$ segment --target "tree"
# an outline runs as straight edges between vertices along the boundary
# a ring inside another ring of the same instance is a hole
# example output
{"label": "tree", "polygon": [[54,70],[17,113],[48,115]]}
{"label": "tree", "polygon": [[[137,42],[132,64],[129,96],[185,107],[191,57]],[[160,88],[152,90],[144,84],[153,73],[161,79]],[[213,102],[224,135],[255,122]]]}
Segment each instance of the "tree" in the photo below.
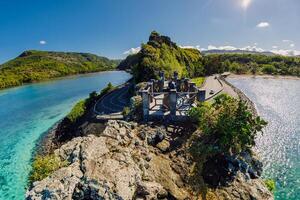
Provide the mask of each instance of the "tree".
{"label": "tree", "polygon": [[237,100],[227,95],[219,95],[215,100],[214,104],[205,103],[201,104],[197,107],[190,110],[189,114],[191,118],[205,134],[212,136],[215,140],[214,145],[218,148],[217,152],[222,153],[234,154],[239,153],[244,150],[251,148],[255,143],[255,138],[258,132],[262,131],[263,127],[265,127],[267,123],[259,117],[254,117],[246,105],[242,100]]}

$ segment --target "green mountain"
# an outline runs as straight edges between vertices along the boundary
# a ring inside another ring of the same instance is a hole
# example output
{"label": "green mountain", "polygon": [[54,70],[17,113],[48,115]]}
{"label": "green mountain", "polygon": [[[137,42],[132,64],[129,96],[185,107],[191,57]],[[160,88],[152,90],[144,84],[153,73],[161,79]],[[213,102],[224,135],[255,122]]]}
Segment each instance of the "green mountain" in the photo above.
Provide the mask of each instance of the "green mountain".
{"label": "green mountain", "polygon": [[119,62],[119,61],[110,60],[107,58],[87,53],[73,53],[59,52],[41,51],[29,50],[31,51],[26,51],[16,58],[5,63],[0,66],[0,89],[21,85],[25,83],[30,83],[49,79],[59,77],[70,75],[93,72],[103,71],[108,70],[115,69]]}
{"label": "green mountain", "polygon": [[174,73],[172,72],[176,71],[179,73],[179,76],[186,76],[191,77],[203,75],[202,55],[199,50],[193,49],[189,49],[181,48],[171,41],[169,37],[160,35],[158,32],[153,31],[150,36],[147,44],[142,44],[141,49],[139,53],[133,55],[129,55],[126,59],[122,61],[118,67],[120,69],[132,69],[133,74],[137,81],[141,81],[148,80],[151,78],[157,78],[159,70],[163,70],[168,78]]}

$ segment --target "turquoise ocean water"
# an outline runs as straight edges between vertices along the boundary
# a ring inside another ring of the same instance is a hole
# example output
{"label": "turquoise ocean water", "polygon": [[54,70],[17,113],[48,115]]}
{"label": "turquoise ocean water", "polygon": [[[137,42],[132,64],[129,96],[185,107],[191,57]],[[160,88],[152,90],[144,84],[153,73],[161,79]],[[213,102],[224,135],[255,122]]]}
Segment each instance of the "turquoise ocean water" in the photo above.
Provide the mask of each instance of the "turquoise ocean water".
{"label": "turquoise ocean water", "polygon": [[30,161],[36,144],[41,135],[47,131],[52,126],[66,115],[77,101],[88,96],[91,91],[99,91],[103,88],[110,82],[115,85],[123,83],[130,78],[130,74],[120,71],[114,72],[105,72],[72,77],[64,79],[28,85],[0,91],[0,200],[17,200],[24,199],[25,190],[28,174],[30,170]]}
{"label": "turquoise ocean water", "polygon": [[300,200],[300,80],[267,79],[259,78],[236,78],[228,80],[233,84],[243,91],[256,105],[260,115],[269,122],[264,134],[259,136],[256,141],[256,149],[261,157],[264,164],[264,178],[273,178],[276,182],[275,200]]}

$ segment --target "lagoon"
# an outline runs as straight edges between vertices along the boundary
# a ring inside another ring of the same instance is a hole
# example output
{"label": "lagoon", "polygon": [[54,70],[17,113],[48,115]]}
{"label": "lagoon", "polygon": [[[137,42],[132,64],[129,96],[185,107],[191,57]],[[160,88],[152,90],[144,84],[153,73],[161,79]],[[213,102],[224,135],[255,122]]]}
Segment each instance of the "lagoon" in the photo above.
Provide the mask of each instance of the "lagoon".
{"label": "lagoon", "polygon": [[118,85],[127,81],[132,76],[124,71],[113,71],[111,72],[105,72],[75,76],[62,79],[17,87],[0,91],[0,200],[18,200],[24,199],[27,183],[27,176],[30,171],[31,159],[36,145],[40,137],[50,128],[67,114],[78,100],[88,97],[89,93],[93,91],[99,91],[103,88],[110,82],[114,85]]}

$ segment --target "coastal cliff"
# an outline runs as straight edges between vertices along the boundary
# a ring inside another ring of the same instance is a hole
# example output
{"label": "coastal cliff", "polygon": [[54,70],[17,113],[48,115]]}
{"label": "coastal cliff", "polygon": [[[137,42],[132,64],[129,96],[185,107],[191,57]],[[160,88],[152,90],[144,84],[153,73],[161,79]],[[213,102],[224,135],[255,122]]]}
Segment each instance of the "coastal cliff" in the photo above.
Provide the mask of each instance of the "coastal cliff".
{"label": "coastal cliff", "polygon": [[[154,124],[138,124],[134,122],[116,121],[109,121],[104,131],[99,131],[98,136],[92,135],[77,137],[66,143],[53,152],[60,159],[68,161],[68,165],[54,172],[43,180],[34,182],[31,188],[27,191],[26,198],[31,199],[147,199],[262,199],[273,199],[273,195],[268,191],[264,183],[259,177],[262,165],[255,157],[246,152],[243,158],[226,158],[226,164],[216,163],[218,167],[213,172],[209,170],[211,162],[207,162],[202,165],[206,173],[199,174],[197,168],[199,161],[192,155],[190,148],[198,131],[188,126],[165,126]],[[213,186],[213,182],[209,184],[204,183],[210,173],[215,175],[220,172],[232,174],[225,179],[218,179],[217,186]],[[214,160],[222,162],[223,158]]]}

